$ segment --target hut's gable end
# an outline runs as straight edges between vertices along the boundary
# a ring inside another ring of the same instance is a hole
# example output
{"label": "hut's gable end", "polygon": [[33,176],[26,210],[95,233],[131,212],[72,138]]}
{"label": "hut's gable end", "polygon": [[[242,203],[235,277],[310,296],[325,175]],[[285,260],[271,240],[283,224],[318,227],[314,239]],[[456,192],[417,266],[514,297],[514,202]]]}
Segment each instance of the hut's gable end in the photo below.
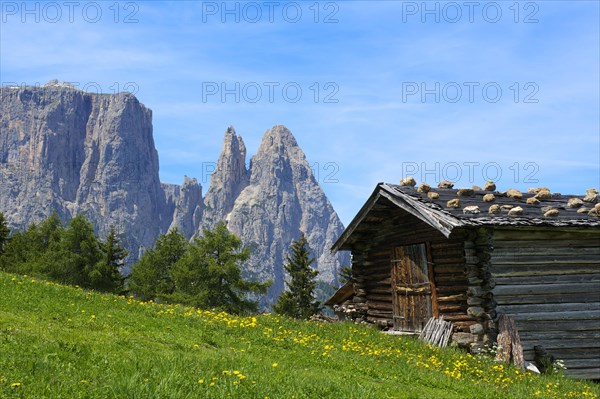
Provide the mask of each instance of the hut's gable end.
{"label": "hut's gable end", "polygon": [[600,378],[600,229],[563,229],[551,228],[523,229],[504,229],[496,228],[493,233],[493,250],[490,262],[491,279],[495,285],[492,289],[493,299],[496,304],[496,313],[515,316],[526,360],[534,361],[533,346],[540,345],[556,358],[564,360],[569,375],[581,378]]}

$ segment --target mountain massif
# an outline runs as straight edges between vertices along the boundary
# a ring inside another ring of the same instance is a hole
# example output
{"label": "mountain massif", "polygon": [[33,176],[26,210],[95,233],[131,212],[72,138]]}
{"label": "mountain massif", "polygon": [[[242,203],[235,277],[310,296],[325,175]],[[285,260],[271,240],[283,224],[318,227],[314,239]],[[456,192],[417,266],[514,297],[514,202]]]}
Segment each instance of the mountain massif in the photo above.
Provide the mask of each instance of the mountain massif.
{"label": "mountain massif", "polygon": [[335,284],[338,268],[350,262],[347,253],[331,255],[329,248],[343,230],[342,224],[315,178],[302,150],[287,127],[279,125],[267,131],[258,150],[246,168],[246,148],[241,137],[230,126],[225,133],[223,147],[205,195],[196,179],[185,177],[181,185],[162,183],[159,178],[159,160],[153,139],[152,112],[129,93],[109,94],[88,93],[54,82],[43,87],[3,87],[0,96],[0,211],[4,213],[12,229],[22,229],[33,222],[39,222],[55,210],[64,221],[79,213],[88,216],[102,237],[112,225],[120,232],[132,262],[162,234],[175,226],[190,239],[224,219],[230,229],[252,248],[252,257],[243,268],[247,276],[264,280],[273,278],[273,285],[263,304],[271,302],[284,288],[284,263],[291,242],[304,232],[315,259],[320,281]]}

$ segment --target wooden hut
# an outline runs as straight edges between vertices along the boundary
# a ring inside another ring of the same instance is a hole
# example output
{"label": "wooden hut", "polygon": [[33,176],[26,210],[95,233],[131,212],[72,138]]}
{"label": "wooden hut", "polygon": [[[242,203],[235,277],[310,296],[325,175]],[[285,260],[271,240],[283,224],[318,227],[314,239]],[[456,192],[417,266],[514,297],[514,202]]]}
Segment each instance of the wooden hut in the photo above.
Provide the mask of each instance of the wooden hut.
{"label": "wooden hut", "polygon": [[491,181],[484,188],[454,189],[450,182],[443,182],[434,189],[425,184],[415,188],[415,180],[407,179],[403,185],[379,184],[365,204],[334,245],[332,250],[351,250],[354,302],[364,304],[363,319],[390,329],[419,333],[431,316],[441,316],[455,325],[454,339],[474,350],[496,338],[498,315],[505,314],[515,318],[526,360],[534,361],[533,347],[539,344],[558,359],[564,360],[569,376],[600,379],[600,207],[597,190],[589,189],[584,196],[564,196],[545,189],[534,189],[525,194],[513,189],[499,193]]}

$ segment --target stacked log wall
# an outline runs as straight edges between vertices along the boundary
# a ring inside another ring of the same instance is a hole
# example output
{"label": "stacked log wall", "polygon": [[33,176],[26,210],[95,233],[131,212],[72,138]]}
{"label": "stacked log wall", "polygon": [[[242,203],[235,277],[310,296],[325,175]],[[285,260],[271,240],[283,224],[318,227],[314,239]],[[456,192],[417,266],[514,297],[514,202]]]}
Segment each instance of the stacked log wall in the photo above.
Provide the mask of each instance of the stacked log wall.
{"label": "stacked log wall", "polygon": [[530,230],[521,229],[507,230],[495,229],[493,236],[493,247],[490,269],[495,286],[492,291],[497,313],[515,316],[526,360],[534,361],[533,346],[540,345],[556,358],[564,360],[568,375],[581,378],[600,378],[600,229],[572,230],[551,228]]}
{"label": "stacked log wall", "polygon": [[439,316],[443,316],[445,320],[452,322],[459,331],[470,332],[469,327],[476,323],[476,318],[468,314],[469,305],[467,267],[468,262],[474,262],[469,248],[465,247],[464,237],[460,236],[452,239],[439,239],[431,242],[430,249],[433,271],[437,295],[438,310]]}
{"label": "stacked log wall", "polygon": [[434,316],[443,316],[445,320],[451,321],[459,330],[469,332],[469,327],[477,322],[477,318],[467,313],[469,307],[467,291],[469,284],[466,272],[466,261],[477,262],[474,253],[466,257],[463,236],[448,239],[435,229],[411,216],[403,215],[394,219],[387,213],[388,219],[375,224],[374,231],[353,249],[353,274],[355,281],[355,302],[365,303],[364,320],[388,328],[393,327],[393,315],[391,274],[392,262],[391,255],[393,248],[399,246],[426,243],[437,301],[432,302]]}

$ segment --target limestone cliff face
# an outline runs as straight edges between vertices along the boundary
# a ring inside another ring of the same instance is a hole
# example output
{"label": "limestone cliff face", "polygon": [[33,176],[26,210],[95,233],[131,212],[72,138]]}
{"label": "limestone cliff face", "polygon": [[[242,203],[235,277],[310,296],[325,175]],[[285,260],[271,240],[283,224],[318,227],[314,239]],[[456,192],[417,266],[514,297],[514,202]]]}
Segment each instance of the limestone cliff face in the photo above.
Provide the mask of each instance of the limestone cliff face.
{"label": "limestone cliff face", "polygon": [[184,181],[181,186],[173,184],[161,183],[166,196],[168,210],[165,214],[171,215],[172,221],[168,229],[176,228],[188,238],[192,237],[198,230],[202,217],[202,188],[195,178],[190,178],[184,175]]}
{"label": "limestone cliff face", "polygon": [[276,126],[266,132],[260,147],[246,169],[246,149],[242,139],[231,126],[226,131],[222,150],[205,197],[196,179],[185,177],[182,185],[160,183],[158,154],[154,146],[151,111],[128,92],[114,95],[88,93],[56,83],[42,87],[0,88],[0,211],[4,213],[12,229],[22,229],[45,218],[55,209],[64,221],[79,213],[87,215],[102,237],[113,224],[121,232],[132,263],[145,248],[152,247],[157,237],[175,226],[188,238],[202,234],[202,228],[211,228],[220,220],[227,221],[229,228],[253,249],[251,261],[244,267],[246,275],[264,280],[273,279],[274,283],[263,305],[272,302],[284,288],[284,264],[291,242],[303,233],[307,236],[322,282],[335,282],[337,269],[350,262],[346,254],[331,256],[329,248],[344,228],[315,178],[303,152],[290,131],[283,126]]}
{"label": "limestone cliff face", "polygon": [[166,208],[165,197],[158,178],[158,156],[152,136],[152,113],[131,94],[123,93],[112,95],[92,94],[62,86],[3,88],[0,100],[0,207],[13,227],[23,228],[30,223],[40,221],[55,209],[64,220],[78,213],[87,215],[102,235],[113,224],[126,230],[125,240],[132,257],[136,259],[140,246],[151,246],[160,231],[166,229],[172,221],[164,213]]}
{"label": "limestone cliff face", "polygon": [[284,288],[284,271],[283,266],[292,241],[298,238],[302,232],[306,235],[310,248],[316,260],[314,265],[319,271],[319,279],[330,284],[337,280],[337,271],[342,265],[349,264],[348,254],[331,255],[329,249],[339,235],[343,230],[343,226],[315,178],[303,152],[291,132],[284,126],[276,126],[266,132],[257,153],[251,159],[248,183],[236,198],[232,208],[225,218],[228,222],[229,229],[241,237],[242,241],[253,248],[252,257],[246,268],[246,272],[251,276],[262,279],[273,278],[273,284],[269,297],[273,300]]}

